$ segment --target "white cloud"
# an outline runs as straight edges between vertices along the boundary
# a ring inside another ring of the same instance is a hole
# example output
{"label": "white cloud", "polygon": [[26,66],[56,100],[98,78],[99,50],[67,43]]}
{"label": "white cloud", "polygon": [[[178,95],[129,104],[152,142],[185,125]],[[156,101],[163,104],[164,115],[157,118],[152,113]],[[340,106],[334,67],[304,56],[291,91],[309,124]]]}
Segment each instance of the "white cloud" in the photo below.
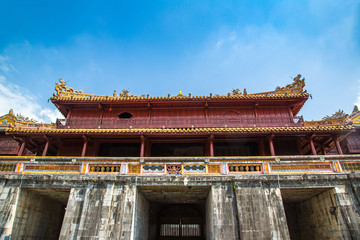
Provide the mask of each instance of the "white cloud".
{"label": "white cloud", "polygon": [[57,109],[44,108],[40,106],[37,102],[36,98],[20,87],[7,81],[5,77],[0,75],[0,115],[6,114],[11,107],[15,113],[20,113],[24,116],[35,119],[40,122],[55,122],[57,118],[64,118]]}

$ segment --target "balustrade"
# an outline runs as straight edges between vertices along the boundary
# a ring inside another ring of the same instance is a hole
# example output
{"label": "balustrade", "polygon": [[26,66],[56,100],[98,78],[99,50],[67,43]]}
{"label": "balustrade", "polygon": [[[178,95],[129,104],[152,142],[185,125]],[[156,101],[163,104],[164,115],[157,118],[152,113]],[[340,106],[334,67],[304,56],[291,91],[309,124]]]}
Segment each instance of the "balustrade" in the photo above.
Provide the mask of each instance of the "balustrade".
{"label": "balustrade", "polygon": [[360,172],[360,164],[359,155],[344,155],[340,156],[332,155],[324,156],[289,156],[278,156],[240,157],[227,157],[226,160],[221,157],[165,158],[160,157],[146,158],[145,163],[143,158],[131,158],[130,163],[128,158],[95,158],[85,158],[75,159],[72,157],[66,157],[58,158],[49,156],[45,157],[24,157],[10,156],[4,157],[0,156],[0,172],[5,173],[23,173],[27,174],[32,173],[42,174],[42,173],[65,174],[103,174],[140,175],[144,174],[171,175],[198,175],[250,174],[298,174],[309,173],[313,174],[351,172]]}
{"label": "balustrade", "polygon": [[158,118],[146,119],[142,118],[120,119],[115,118],[111,119],[57,119],[56,123],[58,128],[162,128],[163,126],[168,127],[188,128],[195,127],[245,127],[264,126],[303,126],[303,121],[302,116],[290,117],[280,118],[282,117],[267,117],[252,118],[240,117],[232,118],[220,117],[198,118],[191,117],[181,118],[164,117]]}

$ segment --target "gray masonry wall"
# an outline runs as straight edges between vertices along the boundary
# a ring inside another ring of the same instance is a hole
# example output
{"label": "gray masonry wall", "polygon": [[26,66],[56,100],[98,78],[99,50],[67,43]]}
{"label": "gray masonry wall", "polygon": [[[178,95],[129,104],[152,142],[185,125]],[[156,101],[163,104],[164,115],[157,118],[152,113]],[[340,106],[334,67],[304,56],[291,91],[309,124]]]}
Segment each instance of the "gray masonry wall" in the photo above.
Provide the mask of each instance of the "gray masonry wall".
{"label": "gray masonry wall", "polygon": [[240,239],[280,239],[278,240],[290,239],[289,232],[287,226],[286,217],[282,201],[280,190],[278,187],[270,187],[270,185],[262,182],[235,182],[235,188],[240,234]]}
{"label": "gray masonry wall", "polygon": [[73,188],[70,194],[66,211],[60,235],[60,239],[88,238],[97,239],[103,239],[107,238],[112,239],[131,239],[132,231],[132,222],[135,199],[135,194],[136,188],[133,187],[111,184],[105,185],[89,185],[85,188]]}
{"label": "gray masonry wall", "polygon": [[142,193],[138,190],[137,192],[136,199],[136,206],[135,204],[136,211],[135,209],[134,235],[133,239],[142,240],[148,240],[149,224],[149,203],[145,198]]}
{"label": "gray masonry wall", "polygon": [[37,193],[37,192],[26,189],[21,189],[20,195],[18,199],[17,207],[15,217],[11,238],[14,239],[58,239],[60,231],[63,218],[64,208],[63,204],[59,202],[55,201]]}
{"label": "gray masonry wall", "polygon": [[19,192],[19,188],[10,184],[6,185],[7,181],[5,180],[0,180],[0,239],[3,239],[11,235],[14,222],[15,218],[16,210],[17,205],[20,191]]}
{"label": "gray masonry wall", "polygon": [[[338,225],[333,229],[342,235],[335,235],[342,239],[360,239],[358,200],[357,196],[360,184],[360,173],[351,174],[351,182],[348,174],[333,174],[291,175],[244,175],[240,174],[231,176],[186,176],[186,186],[183,176],[136,176],[109,175],[63,175],[49,174],[45,175],[35,174],[0,174],[0,240],[17,231],[16,217],[23,207],[21,202],[29,201],[35,197],[23,195],[19,189],[71,189],[60,233],[60,239],[146,239],[149,225],[149,204],[137,186],[174,186],[179,189],[191,186],[201,186],[211,190],[206,199],[205,213],[206,219],[205,229],[206,239],[289,239],[289,233],[279,186],[283,189],[324,188],[334,189],[310,201],[322,201],[322,206],[329,207],[332,198],[337,207],[337,217]],[[324,212],[315,214],[320,220],[325,222],[327,217],[333,217]],[[310,204],[306,209],[315,212],[316,204]],[[151,204],[157,207],[153,199]],[[21,199],[26,196],[25,200]]]}
{"label": "gray masonry wall", "polygon": [[359,200],[352,190],[351,183],[344,186],[339,186],[339,185],[334,188],[334,194],[337,206],[336,216],[339,220],[340,225],[342,234],[344,238],[353,239],[360,239],[360,216],[358,206],[358,200]]}
{"label": "gray masonry wall", "polygon": [[231,186],[218,184],[211,187],[211,192],[209,193],[206,205],[207,212],[206,215],[206,239],[209,240],[221,239],[225,239],[229,240],[238,239],[238,226],[236,218],[235,201],[233,190]]}
{"label": "gray masonry wall", "polygon": [[331,215],[329,210],[332,205],[333,207],[335,202],[334,197],[334,193],[332,189],[317,195],[305,201],[296,204],[296,209],[298,216],[298,226],[300,231],[298,233],[299,239],[348,239],[349,235],[345,232],[341,231],[340,223],[342,220],[340,214]]}

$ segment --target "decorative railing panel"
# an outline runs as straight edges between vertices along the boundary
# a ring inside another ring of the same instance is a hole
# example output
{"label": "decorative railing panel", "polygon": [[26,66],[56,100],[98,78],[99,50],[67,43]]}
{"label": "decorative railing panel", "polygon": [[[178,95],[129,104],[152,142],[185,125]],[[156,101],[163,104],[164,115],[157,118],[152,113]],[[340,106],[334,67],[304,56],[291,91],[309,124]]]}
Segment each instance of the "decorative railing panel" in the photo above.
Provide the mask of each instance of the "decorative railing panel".
{"label": "decorative railing panel", "polygon": [[229,173],[261,173],[262,171],[262,165],[260,164],[230,164],[228,165]]}
{"label": "decorative railing panel", "polygon": [[120,173],[121,167],[121,165],[100,165],[90,164],[89,167],[89,173]]}
{"label": "decorative railing panel", "polygon": [[333,171],[333,168],[331,163],[307,163],[301,162],[303,163],[285,163],[277,164],[279,163],[274,164],[270,164],[270,171],[273,172],[305,172],[310,171],[308,172],[317,171]]}
{"label": "decorative railing panel", "polygon": [[360,162],[341,162],[341,167],[343,171],[352,172],[359,172],[360,170]]}
{"label": "decorative railing panel", "polygon": [[302,116],[290,117],[275,117],[267,116],[257,118],[253,117],[249,118],[250,117],[210,117],[206,118],[202,117],[194,117],[178,118],[166,117],[147,119],[142,118],[120,119],[116,118],[110,119],[57,119],[56,123],[58,128],[131,128],[156,128],[169,127],[173,128],[208,127],[252,127],[255,125],[259,127],[264,126],[303,126],[303,120]]}
{"label": "decorative railing panel", "polygon": [[143,165],[142,168],[142,173],[165,173],[165,169],[164,165]]}
{"label": "decorative railing panel", "polygon": [[327,155],[325,156],[290,156],[269,156],[247,157],[188,157],[184,158],[180,157],[172,158],[165,157],[143,158],[124,158],[88,157],[77,158],[71,157],[53,157],[49,156],[45,157],[37,156],[22,157],[12,156],[0,156],[0,174],[47,173],[76,174],[100,174],[143,175],[203,175],[252,174],[300,174],[307,173],[314,174],[360,172],[360,155]]}
{"label": "decorative railing panel", "polygon": [[184,174],[189,173],[206,173],[206,166],[204,165],[183,165],[183,172]]}
{"label": "decorative railing panel", "polygon": [[10,164],[4,163],[6,164],[0,164],[0,172],[14,172],[16,169],[17,164]]}
{"label": "decorative railing panel", "polygon": [[42,172],[61,173],[80,173],[81,171],[81,165],[77,165],[67,164],[69,165],[61,164],[36,164],[25,164],[24,167],[23,171],[26,172],[40,173]]}

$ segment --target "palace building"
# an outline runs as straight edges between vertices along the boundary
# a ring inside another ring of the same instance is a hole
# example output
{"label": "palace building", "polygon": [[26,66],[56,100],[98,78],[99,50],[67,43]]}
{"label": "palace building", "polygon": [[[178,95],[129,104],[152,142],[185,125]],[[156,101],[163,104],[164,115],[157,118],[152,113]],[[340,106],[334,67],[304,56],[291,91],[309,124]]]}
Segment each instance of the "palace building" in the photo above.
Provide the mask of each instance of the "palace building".
{"label": "palace building", "polygon": [[55,124],[41,123],[14,114],[12,110],[0,119],[0,239],[136,239],[143,240],[204,239],[208,240],[219,239],[360,239],[360,111],[356,108],[351,115],[334,116],[320,121],[305,121],[298,113],[309,97],[305,89],[305,80],[299,74],[291,84],[268,92],[250,93],[236,89],[225,95],[196,96],[179,94],[175,96],[153,97],[148,95],[134,96],[124,89],[119,95],[115,90],[112,96],[94,95],[71,89],[62,78],[55,86],[56,93],[50,98],[65,118],[57,120]]}

